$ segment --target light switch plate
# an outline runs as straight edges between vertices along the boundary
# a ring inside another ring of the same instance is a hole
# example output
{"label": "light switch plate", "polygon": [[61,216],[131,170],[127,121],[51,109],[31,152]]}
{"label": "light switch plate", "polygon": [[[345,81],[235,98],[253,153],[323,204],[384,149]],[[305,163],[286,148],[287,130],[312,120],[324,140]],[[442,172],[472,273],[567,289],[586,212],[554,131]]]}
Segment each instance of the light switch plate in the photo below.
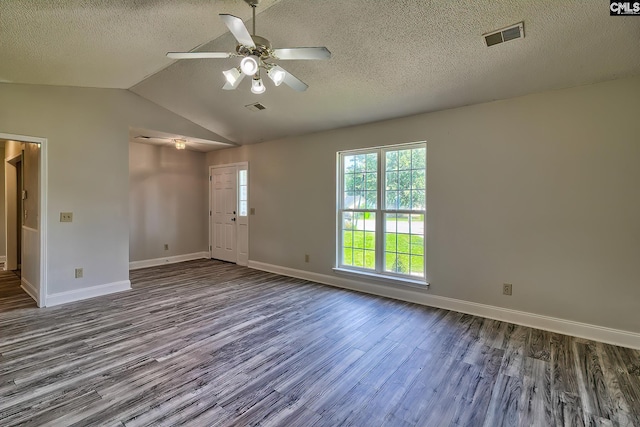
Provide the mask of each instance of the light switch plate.
{"label": "light switch plate", "polygon": [[61,212],[60,215],[60,222],[72,222],[73,218],[73,213],[71,212]]}

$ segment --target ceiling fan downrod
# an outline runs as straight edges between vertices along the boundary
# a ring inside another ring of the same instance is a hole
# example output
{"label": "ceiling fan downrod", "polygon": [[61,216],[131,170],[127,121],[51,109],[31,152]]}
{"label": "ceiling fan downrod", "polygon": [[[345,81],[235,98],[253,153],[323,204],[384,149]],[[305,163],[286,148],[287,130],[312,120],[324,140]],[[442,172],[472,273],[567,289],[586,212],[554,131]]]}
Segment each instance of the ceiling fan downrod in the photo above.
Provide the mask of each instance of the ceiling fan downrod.
{"label": "ceiling fan downrod", "polygon": [[256,34],[256,4],[251,4],[252,10],[253,19],[252,20],[252,27],[253,32],[252,36],[255,36]]}

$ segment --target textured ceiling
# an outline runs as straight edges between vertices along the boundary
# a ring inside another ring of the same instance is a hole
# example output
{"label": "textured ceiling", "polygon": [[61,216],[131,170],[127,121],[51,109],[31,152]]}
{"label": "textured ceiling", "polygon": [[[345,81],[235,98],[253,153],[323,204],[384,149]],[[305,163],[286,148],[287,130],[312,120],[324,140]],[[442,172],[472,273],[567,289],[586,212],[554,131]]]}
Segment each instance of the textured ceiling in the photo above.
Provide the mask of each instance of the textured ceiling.
{"label": "textured ceiling", "polygon": [[[242,0],[0,0],[0,81],[4,82],[111,88],[128,88],[173,62],[164,55],[169,49],[188,50],[218,37],[228,31],[218,17],[218,13],[231,13],[244,19],[251,17],[251,10]],[[278,0],[262,0],[259,8],[264,11]]]}
{"label": "textured ceiling", "polygon": [[[640,19],[636,17],[609,17],[608,4],[598,1],[572,0],[462,0],[455,2],[440,0],[299,0],[261,1],[257,22],[257,34],[269,38],[275,47],[327,46],[334,55],[329,61],[281,61],[283,66],[310,86],[306,93],[298,93],[285,86],[275,88],[268,79],[265,95],[251,95],[247,80],[236,91],[222,91],[223,79],[221,71],[237,65],[238,59],[181,60],[144,79],[170,63],[164,56],[167,51],[197,50],[232,51],[236,43],[216,15],[228,12],[242,17],[251,28],[250,10],[242,0],[196,1],[57,0],[53,2],[1,0],[0,5],[0,78],[16,82],[109,87],[130,87],[132,91],[236,143],[243,144],[517,96],[529,93],[574,86],[640,74]],[[489,48],[485,47],[481,34],[524,20],[525,38]],[[243,106],[259,101],[268,109],[254,113]]]}

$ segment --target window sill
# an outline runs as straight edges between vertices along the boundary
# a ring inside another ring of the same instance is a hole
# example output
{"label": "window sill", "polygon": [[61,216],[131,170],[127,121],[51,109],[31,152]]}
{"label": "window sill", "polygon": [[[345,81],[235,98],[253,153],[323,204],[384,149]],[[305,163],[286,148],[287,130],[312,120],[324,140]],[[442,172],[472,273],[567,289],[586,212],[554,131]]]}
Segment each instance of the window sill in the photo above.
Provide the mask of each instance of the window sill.
{"label": "window sill", "polygon": [[407,286],[423,289],[429,289],[429,283],[425,281],[407,278],[391,276],[363,271],[359,271],[343,268],[336,267],[332,269],[337,273],[359,277],[364,277],[374,279],[378,281],[383,282]]}

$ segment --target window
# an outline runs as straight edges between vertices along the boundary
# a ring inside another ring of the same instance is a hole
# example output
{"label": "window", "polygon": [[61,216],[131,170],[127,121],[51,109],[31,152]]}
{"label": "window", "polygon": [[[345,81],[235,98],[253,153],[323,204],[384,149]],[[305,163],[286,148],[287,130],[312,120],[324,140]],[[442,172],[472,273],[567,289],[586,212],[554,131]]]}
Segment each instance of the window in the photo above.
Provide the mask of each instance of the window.
{"label": "window", "polygon": [[338,194],[338,245],[337,264],[339,268],[359,272],[413,279],[424,281],[425,273],[426,168],[426,143],[405,144],[374,149],[340,152],[338,158],[339,181]]}
{"label": "window", "polygon": [[247,189],[248,185],[247,174],[247,169],[241,169],[238,173],[239,180],[238,191],[238,200],[239,216],[247,216],[248,212],[248,198]]}

